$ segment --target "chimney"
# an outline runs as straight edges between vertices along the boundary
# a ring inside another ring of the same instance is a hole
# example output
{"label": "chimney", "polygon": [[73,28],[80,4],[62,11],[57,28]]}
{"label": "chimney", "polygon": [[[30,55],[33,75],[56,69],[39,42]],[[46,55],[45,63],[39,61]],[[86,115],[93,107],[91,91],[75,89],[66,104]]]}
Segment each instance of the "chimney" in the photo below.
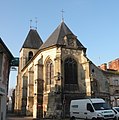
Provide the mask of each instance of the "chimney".
{"label": "chimney", "polygon": [[99,66],[102,70],[106,71],[107,69],[107,63],[105,63]]}
{"label": "chimney", "polygon": [[109,69],[115,70],[119,71],[119,58],[114,60],[110,62],[109,63]]}

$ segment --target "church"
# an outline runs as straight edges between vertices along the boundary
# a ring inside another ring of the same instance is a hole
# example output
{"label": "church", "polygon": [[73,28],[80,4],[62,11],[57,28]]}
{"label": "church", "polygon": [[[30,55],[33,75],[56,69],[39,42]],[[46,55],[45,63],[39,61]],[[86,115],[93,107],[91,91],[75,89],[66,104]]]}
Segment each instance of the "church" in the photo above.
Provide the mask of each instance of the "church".
{"label": "church", "polygon": [[101,69],[94,64],[87,56],[86,52],[87,48],[78,40],[78,38],[71,30],[63,20],[58,26],[52,33],[45,42],[43,42],[36,29],[30,29],[28,34],[20,50],[19,63],[17,79],[17,84],[15,90],[15,105],[14,107],[15,111],[22,115],[29,116],[33,116],[33,118],[64,117],[69,117],[69,111],[70,101],[73,99],[89,98],[94,97],[99,97],[104,98],[109,103],[109,85],[108,78]]}

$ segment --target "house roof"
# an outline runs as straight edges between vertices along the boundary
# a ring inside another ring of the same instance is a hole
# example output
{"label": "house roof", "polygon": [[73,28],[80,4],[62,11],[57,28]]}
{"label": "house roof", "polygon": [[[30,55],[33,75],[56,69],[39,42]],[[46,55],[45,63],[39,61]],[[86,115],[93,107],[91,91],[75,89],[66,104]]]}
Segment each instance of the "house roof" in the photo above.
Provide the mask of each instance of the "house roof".
{"label": "house roof", "polygon": [[22,48],[29,48],[38,49],[43,43],[43,42],[37,31],[33,29],[30,29],[30,30],[23,45]]}
{"label": "house roof", "polygon": [[2,52],[6,53],[9,57],[11,60],[13,57],[13,56],[11,52],[10,51],[1,38],[0,39],[0,52]]}
{"label": "house roof", "polygon": [[[50,36],[46,41],[40,48],[41,49],[49,47],[55,45],[64,45],[64,38],[63,40],[64,36],[69,35],[74,35],[72,32],[67,26],[64,22],[63,20],[61,23]],[[80,42],[78,39],[76,42],[78,47],[83,48],[85,48]]]}

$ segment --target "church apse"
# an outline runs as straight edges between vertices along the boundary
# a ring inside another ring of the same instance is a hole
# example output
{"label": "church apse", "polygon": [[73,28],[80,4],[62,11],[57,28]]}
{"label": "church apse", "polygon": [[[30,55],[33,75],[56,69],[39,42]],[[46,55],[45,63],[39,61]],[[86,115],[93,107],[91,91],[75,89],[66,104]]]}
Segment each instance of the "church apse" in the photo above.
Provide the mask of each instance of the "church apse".
{"label": "church apse", "polygon": [[73,58],[72,56],[68,56],[64,61],[63,65],[64,73],[63,81],[62,85],[63,87],[62,91],[63,95],[62,98],[63,104],[63,108],[65,112],[64,111],[65,116],[68,116],[69,114],[69,110],[70,102],[72,99],[76,99],[85,98],[85,72],[82,66],[81,65],[80,63],[80,71],[78,71],[79,69],[79,65],[78,61]]}

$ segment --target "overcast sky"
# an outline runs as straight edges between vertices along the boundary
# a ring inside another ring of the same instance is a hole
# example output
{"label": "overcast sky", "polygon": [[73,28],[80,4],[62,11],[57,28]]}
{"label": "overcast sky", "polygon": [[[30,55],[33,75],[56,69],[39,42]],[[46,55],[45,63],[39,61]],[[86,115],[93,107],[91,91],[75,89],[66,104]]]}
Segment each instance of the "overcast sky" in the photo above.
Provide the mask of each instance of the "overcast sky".
{"label": "overcast sky", "polygon": [[[61,22],[62,16],[62,9],[64,10],[63,17],[64,17],[64,21],[66,24],[77,37],[80,41],[87,49],[87,56],[94,64],[99,65],[103,63],[107,63],[112,60],[119,58],[119,53],[118,55],[119,49],[119,14],[119,0],[1,0],[0,3],[0,36],[11,52],[15,57],[19,57],[19,52],[28,33],[30,29],[30,20],[32,20],[31,26],[32,26],[36,27],[36,19],[37,17],[37,30],[43,41],[45,41],[51,34]],[[16,73],[18,72],[11,72],[10,79],[10,87],[14,87],[16,83]]]}

